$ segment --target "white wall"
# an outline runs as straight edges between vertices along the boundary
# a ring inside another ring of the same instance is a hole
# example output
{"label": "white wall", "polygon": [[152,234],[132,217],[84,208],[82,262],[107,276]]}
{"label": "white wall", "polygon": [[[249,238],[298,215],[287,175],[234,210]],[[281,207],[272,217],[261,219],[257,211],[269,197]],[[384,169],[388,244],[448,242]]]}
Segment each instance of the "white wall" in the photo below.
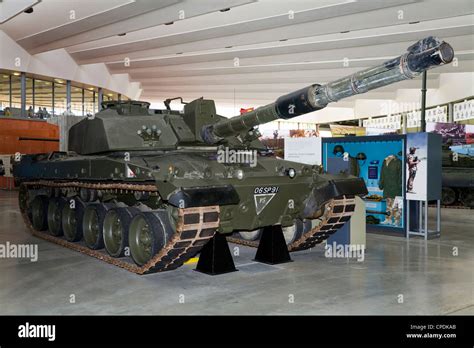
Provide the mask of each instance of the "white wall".
{"label": "white wall", "polygon": [[31,55],[0,29],[0,69],[2,69],[25,72],[55,78],[72,81],[102,88],[119,93],[132,99],[139,99],[142,91],[139,83],[135,82],[130,82],[128,74],[110,74],[105,64],[101,63],[97,64],[82,65],[78,65],[64,49],[59,49],[42,53]]}
{"label": "white wall", "polygon": [[440,87],[432,97],[432,100],[427,99],[428,106],[436,105],[446,103],[455,100],[457,100],[472,96],[474,95],[474,72],[466,72],[464,73],[458,73],[440,74]]}

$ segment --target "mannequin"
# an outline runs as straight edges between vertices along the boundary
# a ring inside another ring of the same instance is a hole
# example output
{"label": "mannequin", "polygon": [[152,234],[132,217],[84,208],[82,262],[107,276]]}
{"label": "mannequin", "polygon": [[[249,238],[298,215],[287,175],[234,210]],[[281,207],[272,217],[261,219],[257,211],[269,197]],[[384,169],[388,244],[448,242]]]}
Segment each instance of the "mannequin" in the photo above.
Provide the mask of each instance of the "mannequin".
{"label": "mannequin", "polygon": [[381,170],[381,175],[379,183],[379,188],[383,190],[383,197],[386,201],[386,216],[382,224],[386,224],[398,226],[400,225],[401,211],[402,207],[399,201],[394,198],[402,196],[402,162],[396,155],[389,155],[384,159]]}

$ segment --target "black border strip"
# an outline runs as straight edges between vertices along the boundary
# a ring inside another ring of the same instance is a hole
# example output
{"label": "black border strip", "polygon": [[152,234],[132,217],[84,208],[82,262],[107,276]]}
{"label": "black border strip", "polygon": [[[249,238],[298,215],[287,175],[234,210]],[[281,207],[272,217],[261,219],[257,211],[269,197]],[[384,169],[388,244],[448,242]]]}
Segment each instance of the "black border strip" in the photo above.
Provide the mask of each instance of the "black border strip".
{"label": "black border strip", "polygon": [[[202,344],[210,345],[215,344],[222,346],[233,344],[246,347],[248,343],[259,344],[283,344],[288,347],[304,344],[314,346],[322,344],[351,346],[375,344],[379,346],[406,344],[431,347],[441,345],[448,347],[465,346],[472,347],[473,340],[473,316],[294,316],[73,316],[6,316],[0,318],[1,337],[0,344],[2,348],[18,345],[37,345],[92,344],[126,344],[132,347],[147,343],[152,343],[161,346],[168,343],[174,345],[186,344],[191,346]],[[55,342],[51,342],[44,338],[18,338],[19,326],[26,323],[38,325],[55,324]],[[407,334],[419,333],[424,334],[428,332],[439,334],[456,334],[456,338],[407,338]],[[422,332],[412,325],[427,327]],[[433,325],[432,330],[428,329],[428,325]]]}

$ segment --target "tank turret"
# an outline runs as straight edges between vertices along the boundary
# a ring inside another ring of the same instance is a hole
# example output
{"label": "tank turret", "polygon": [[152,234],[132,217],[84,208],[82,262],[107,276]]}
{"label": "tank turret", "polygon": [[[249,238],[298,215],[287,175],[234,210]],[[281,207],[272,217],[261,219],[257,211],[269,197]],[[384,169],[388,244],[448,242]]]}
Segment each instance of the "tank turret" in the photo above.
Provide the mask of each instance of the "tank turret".
{"label": "tank turret", "polygon": [[366,69],[323,85],[315,84],[280,97],[275,102],[258,108],[241,116],[236,116],[202,128],[202,138],[206,143],[213,144],[228,136],[237,135],[259,125],[279,119],[290,119],[304,114],[322,109],[332,102],[359,94],[400,81],[413,78],[431,68],[451,62],[454,56],[454,51],[449,44],[435,37],[430,36],[419,41],[408,48],[405,54],[387,61],[380,65]]}

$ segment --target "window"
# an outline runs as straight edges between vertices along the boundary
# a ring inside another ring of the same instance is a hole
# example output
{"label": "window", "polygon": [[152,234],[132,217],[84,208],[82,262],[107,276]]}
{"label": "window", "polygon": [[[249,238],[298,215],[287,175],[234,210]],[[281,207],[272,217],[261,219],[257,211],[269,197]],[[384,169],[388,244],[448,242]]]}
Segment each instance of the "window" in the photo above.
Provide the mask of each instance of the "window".
{"label": "window", "polygon": [[54,115],[61,115],[65,113],[67,109],[66,89],[66,85],[65,81],[57,79],[54,84]]}
{"label": "window", "polygon": [[91,87],[89,88],[84,89],[84,116],[90,116],[94,115],[97,111],[97,95],[95,89],[96,88]]}
{"label": "window", "polygon": [[21,81],[20,74],[18,73],[14,73],[11,77],[11,98],[12,102],[11,106],[12,110],[12,115],[18,116],[20,115],[21,105]]}
{"label": "window", "polygon": [[72,114],[78,116],[82,116],[83,114],[82,99],[82,88],[80,88],[72,86],[71,89],[71,110]]}
{"label": "window", "polygon": [[26,108],[25,106],[26,112],[26,116],[29,117],[34,117],[34,104],[33,83],[33,79],[31,78],[26,78]]}
{"label": "window", "polygon": [[[25,93],[26,99],[26,103],[25,108],[27,117],[34,118],[46,118],[61,115],[66,113],[68,108],[67,101],[67,81],[60,79],[37,78],[26,73],[26,89]],[[0,116],[5,115],[6,108],[8,116],[21,117],[21,73],[16,71],[0,70]],[[79,116],[93,115],[98,112],[98,87],[88,86],[76,85],[72,81],[71,90],[71,101],[70,110],[72,115]],[[103,101],[113,101],[118,100],[118,94],[112,91],[103,89]],[[125,96],[121,96],[122,101],[130,100]]]}
{"label": "window", "polygon": [[[52,116],[52,82],[48,81],[41,80],[35,79],[35,86],[35,116],[39,118],[43,118],[48,117],[48,114]],[[46,112],[44,111],[46,108]]]}
{"label": "window", "polygon": [[10,75],[8,74],[1,73],[0,76],[0,109],[2,113],[2,115],[5,108],[10,107]]}
{"label": "window", "polygon": [[107,90],[103,90],[103,101],[117,101],[118,99],[118,94]]}

